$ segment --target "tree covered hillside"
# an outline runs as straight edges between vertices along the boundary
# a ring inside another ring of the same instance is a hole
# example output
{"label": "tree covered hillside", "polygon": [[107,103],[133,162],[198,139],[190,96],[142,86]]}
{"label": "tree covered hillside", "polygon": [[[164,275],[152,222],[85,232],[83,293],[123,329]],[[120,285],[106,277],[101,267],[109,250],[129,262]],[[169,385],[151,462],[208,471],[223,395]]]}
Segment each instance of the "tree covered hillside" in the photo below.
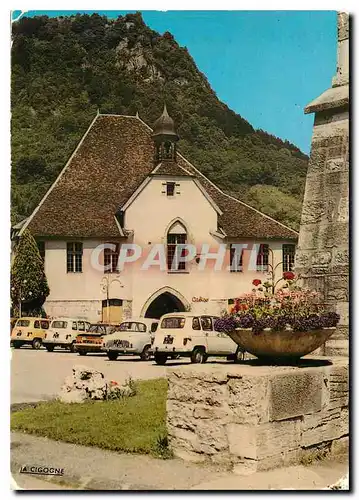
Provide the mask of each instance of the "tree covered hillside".
{"label": "tree covered hillside", "polygon": [[245,119],[231,110],[218,99],[205,77],[197,68],[187,49],[179,46],[170,33],[159,34],[145,25],[138,12],[111,20],[97,14],[52,18],[44,17],[24,18],[13,24],[12,65],[12,221],[17,222],[30,214],[63,167],[97,112],[133,115],[137,112],[144,121],[151,125],[162,111],[164,101],[176,123],[180,137],[179,150],[200,170],[223,189],[271,216],[293,227],[298,228],[308,158],[294,145],[252,127]]}

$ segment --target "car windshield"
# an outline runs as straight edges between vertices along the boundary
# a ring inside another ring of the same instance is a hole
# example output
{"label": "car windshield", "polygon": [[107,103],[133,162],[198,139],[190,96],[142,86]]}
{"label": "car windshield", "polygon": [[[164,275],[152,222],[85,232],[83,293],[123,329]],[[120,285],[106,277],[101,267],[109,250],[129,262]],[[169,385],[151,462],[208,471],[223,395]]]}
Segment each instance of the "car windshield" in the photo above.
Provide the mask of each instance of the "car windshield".
{"label": "car windshield", "polygon": [[162,320],[161,324],[161,328],[173,329],[177,329],[184,328],[185,322],[185,318],[183,317],[167,317]]}
{"label": "car windshield", "polygon": [[16,324],[16,326],[28,327],[30,325],[30,321],[29,320],[19,319]]}
{"label": "car windshield", "polygon": [[52,322],[51,327],[52,328],[60,329],[64,329],[67,328],[67,323],[66,321],[62,321],[56,320]]}
{"label": "car windshield", "polygon": [[96,325],[91,325],[87,333],[100,334],[104,335],[105,333],[106,335],[106,330],[104,325],[98,325],[94,324]]}
{"label": "car windshield", "polygon": [[112,334],[116,331],[118,331],[119,328],[115,326],[107,326],[105,327],[106,333],[107,335]]}
{"label": "car windshield", "polygon": [[122,331],[141,332],[146,332],[146,325],[142,323],[138,322],[124,322],[120,324],[119,330]]}

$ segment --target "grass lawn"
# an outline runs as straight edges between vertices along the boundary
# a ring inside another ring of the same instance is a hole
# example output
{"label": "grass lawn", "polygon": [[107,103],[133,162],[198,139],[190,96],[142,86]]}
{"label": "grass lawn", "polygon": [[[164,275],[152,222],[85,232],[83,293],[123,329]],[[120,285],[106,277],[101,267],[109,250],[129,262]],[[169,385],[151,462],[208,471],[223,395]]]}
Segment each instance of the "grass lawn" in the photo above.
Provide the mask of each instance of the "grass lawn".
{"label": "grass lawn", "polygon": [[66,404],[58,401],[44,402],[35,407],[16,411],[11,414],[11,430],[33,434],[71,443],[97,447],[115,451],[148,454],[159,457],[168,458],[172,455],[167,447],[166,408],[167,379],[156,379],[147,381],[135,381],[136,392],[134,396],[119,400],[107,401],[96,401],[79,404]]}

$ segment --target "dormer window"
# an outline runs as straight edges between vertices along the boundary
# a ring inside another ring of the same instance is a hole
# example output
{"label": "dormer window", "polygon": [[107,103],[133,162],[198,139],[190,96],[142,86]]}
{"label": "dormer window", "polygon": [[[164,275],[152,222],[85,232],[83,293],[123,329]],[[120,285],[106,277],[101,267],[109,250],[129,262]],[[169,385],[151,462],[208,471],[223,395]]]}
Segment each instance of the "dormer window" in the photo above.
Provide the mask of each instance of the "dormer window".
{"label": "dormer window", "polygon": [[167,182],[166,185],[166,195],[169,196],[174,196],[175,192],[175,183],[173,182]]}

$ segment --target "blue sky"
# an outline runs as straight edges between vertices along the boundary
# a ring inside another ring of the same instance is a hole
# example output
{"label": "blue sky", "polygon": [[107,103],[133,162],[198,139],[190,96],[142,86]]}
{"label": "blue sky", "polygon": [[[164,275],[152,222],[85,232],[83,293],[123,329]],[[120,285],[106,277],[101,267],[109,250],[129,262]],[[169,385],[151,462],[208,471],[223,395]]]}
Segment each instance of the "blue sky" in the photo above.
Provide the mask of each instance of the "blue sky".
{"label": "blue sky", "polygon": [[[200,70],[205,74],[218,97],[232,109],[246,119],[256,128],[260,128],[281,138],[291,141],[309,154],[313,120],[313,115],[304,115],[303,110],[306,105],[330,86],[336,69],[336,12],[330,11],[142,11],[144,21],[153,29],[160,32],[170,31],[181,46],[186,46]],[[31,11],[26,14],[31,16],[43,14],[52,16],[94,11]],[[108,17],[116,17],[132,11],[95,11]]]}

